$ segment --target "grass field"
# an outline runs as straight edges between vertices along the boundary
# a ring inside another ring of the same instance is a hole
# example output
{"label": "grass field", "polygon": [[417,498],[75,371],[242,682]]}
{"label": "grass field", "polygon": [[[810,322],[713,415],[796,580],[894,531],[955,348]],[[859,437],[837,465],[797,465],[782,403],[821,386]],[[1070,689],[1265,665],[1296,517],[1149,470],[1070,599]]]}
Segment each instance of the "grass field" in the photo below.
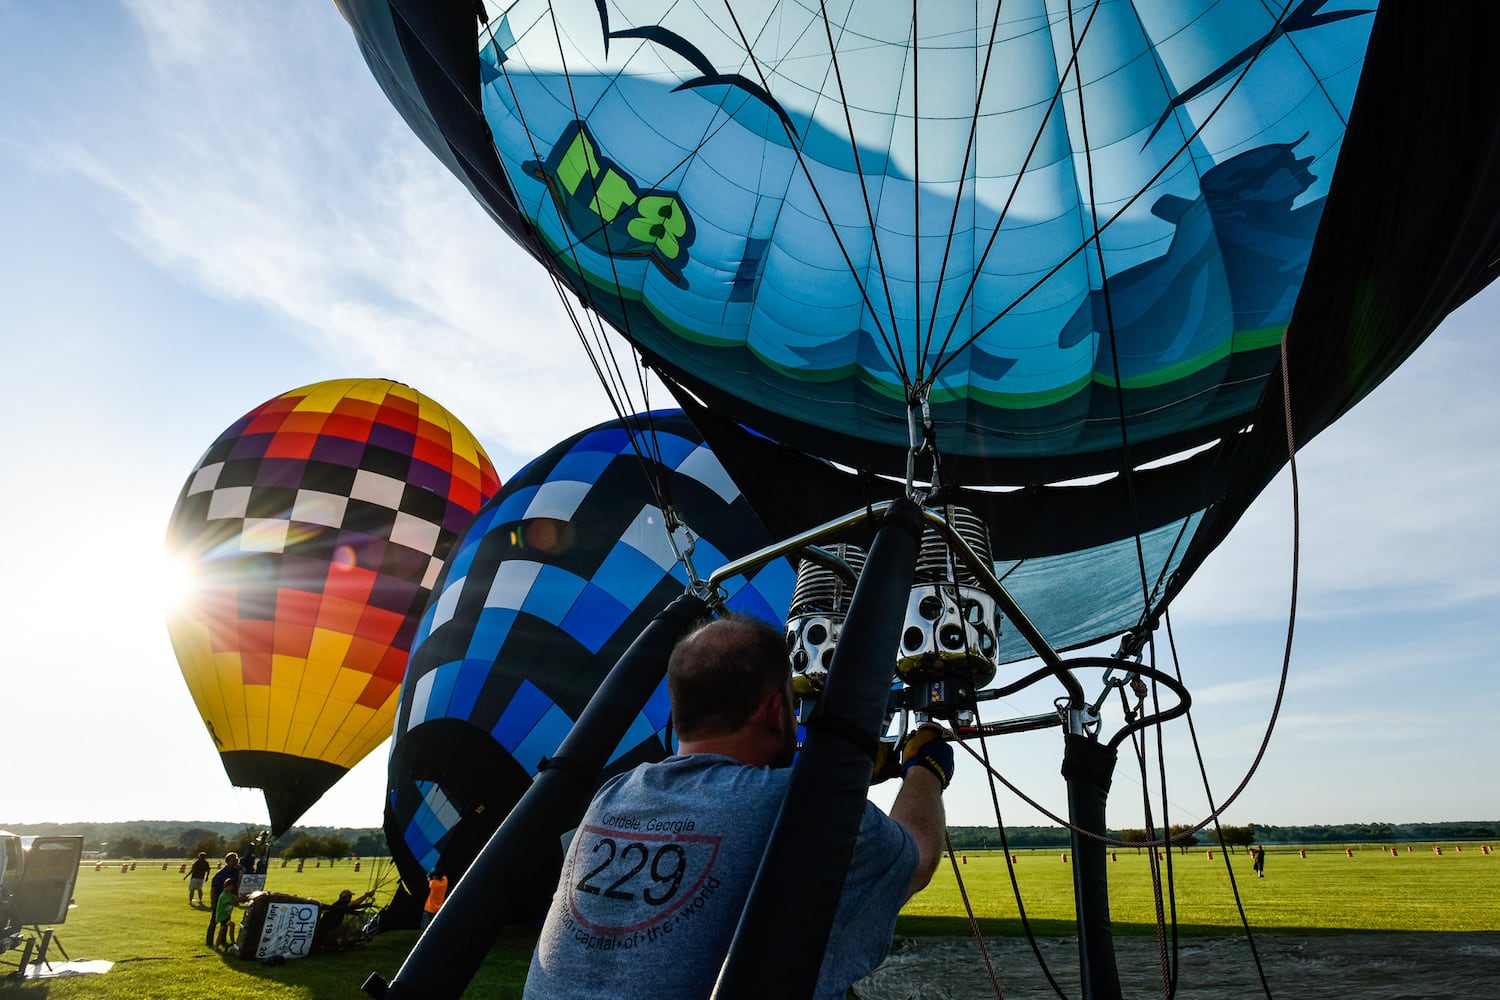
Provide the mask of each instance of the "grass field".
{"label": "grass field", "polygon": [[[1479,844],[1445,845],[1439,857],[1429,845],[1398,845],[1396,857],[1374,845],[1339,847],[1308,848],[1304,859],[1297,848],[1269,847],[1264,879],[1256,879],[1244,851],[1229,855],[1235,881],[1252,931],[1459,931],[1500,929],[1500,853],[1482,854]],[[1177,922],[1181,933],[1195,935],[1232,933],[1241,927],[1223,851],[1215,850],[1211,861],[1202,848],[1172,855]],[[1072,870],[1057,850],[1018,851],[1014,873],[1034,932],[1043,936],[1073,934]],[[968,853],[958,869],[985,934],[1022,934],[1016,901],[1002,853]],[[1116,934],[1155,934],[1154,896],[1147,853],[1121,849],[1110,866],[1111,915]],[[907,934],[961,934],[969,932],[952,866],[945,862],[931,886],[907,906],[897,930]]]}
{"label": "grass field", "polygon": [[[414,931],[391,931],[348,951],[270,966],[225,957],[202,944],[208,912],[188,905],[186,886],[174,862],[164,873],[158,860],[122,874],[119,863],[82,869],[68,921],[56,930],[70,958],[115,961],[109,974],[4,984],[0,991],[27,1000],[136,1000],[159,997],[192,1000],[310,1000],[364,996],[358,986],[372,970],[391,979],[417,937]],[[1255,879],[1244,852],[1230,856],[1250,925],[1257,933],[1372,930],[1453,931],[1500,929],[1500,853],[1482,854],[1477,844],[1449,845],[1437,856],[1429,845],[1401,846],[1396,858],[1376,847],[1311,849],[1304,860],[1294,847],[1268,850],[1265,879]],[[1221,852],[1195,850],[1172,856],[1179,930],[1189,936],[1236,934],[1240,926]],[[1073,934],[1071,868],[1056,851],[1019,851],[1015,871],[1034,932],[1044,937]],[[1021,934],[1017,908],[1002,854],[969,852],[958,868],[987,935]],[[1122,851],[1110,866],[1112,915],[1118,935],[1154,933],[1153,896],[1146,854]],[[897,926],[904,935],[968,934],[952,867],[945,862],[932,886],[913,901]],[[518,997],[534,934],[520,929],[503,935],[485,962],[468,995],[501,998]],[[369,862],[357,875],[347,863],[297,871],[272,865],[268,888],[330,901],[342,887],[361,893],[371,886]]]}
{"label": "grass field", "polygon": [[[228,957],[203,945],[209,911],[188,904],[187,885],[174,862],[165,873],[159,862],[140,862],[135,870],[123,874],[120,863],[105,863],[99,872],[89,863],[81,870],[69,919],[55,931],[71,959],[105,959],[116,963],[108,974],[58,978],[0,987],[0,997],[16,996],[18,1000],[156,1000],[313,1000],[366,997],[358,987],[372,970],[392,979],[417,937],[416,931],[390,931],[370,942],[338,953],[293,960],[275,967]],[[310,861],[302,873],[271,863],[267,889],[331,902],[344,887],[358,894],[372,887],[373,864],[366,862],[358,874],[348,862],[314,868]],[[518,997],[535,937],[530,931],[505,934],[470,987],[473,996]],[[15,962],[19,952],[0,955],[0,962]],[[394,884],[380,894],[379,901],[387,901]],[[62,956],[53,951],[48,958],[60,962]]]}

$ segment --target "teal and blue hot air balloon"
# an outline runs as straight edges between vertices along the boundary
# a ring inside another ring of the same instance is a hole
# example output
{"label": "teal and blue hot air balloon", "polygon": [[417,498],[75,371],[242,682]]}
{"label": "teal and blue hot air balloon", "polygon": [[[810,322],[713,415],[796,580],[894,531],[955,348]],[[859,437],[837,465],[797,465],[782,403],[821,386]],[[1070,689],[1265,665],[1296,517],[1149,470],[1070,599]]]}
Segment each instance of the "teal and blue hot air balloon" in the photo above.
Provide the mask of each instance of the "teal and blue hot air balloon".
{"label": "teal and blue hot air balloon", "polygon": [[[922,400],[946,486],[1009,489],[959,501],[988,511],[998,572],[1032,578],[1030,601],[1067,627],[1057,646],[1094,642],[1152,619],[1287,460],[1279,371],[1283,335],[1293,370],[1292,435],[1299,446],[1370,391],[1458,304],[1496,274],[1496,148],[1473,125],[1496,117],[1487,53],[1472,40],[1498,28],[1496,11],[1362,0],[902,3],[870,0],[693,4],[640,0],[563,4],[339,0],[374,75],[418,134],[526,250],[635,345],[651,368],[728,419],[710,435],[716,452],[749,487],[777,476],[754,452],[763,439],[846,466],[905,477],[912,402]],[[801,511],[755,499],[773,533],[786,534],[857,506],[869,490],[833,480],[801,488]]]}

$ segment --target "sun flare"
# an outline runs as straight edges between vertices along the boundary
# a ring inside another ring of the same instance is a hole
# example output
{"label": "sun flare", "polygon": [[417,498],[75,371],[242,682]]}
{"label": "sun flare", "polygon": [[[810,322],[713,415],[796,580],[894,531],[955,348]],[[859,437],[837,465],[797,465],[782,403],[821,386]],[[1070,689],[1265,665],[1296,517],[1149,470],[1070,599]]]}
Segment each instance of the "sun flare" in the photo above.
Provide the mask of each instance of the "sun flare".
{"label": "sun flare", "polygon": [[185,560],[163,555],[156,569],[156,576],[152,590],[162,611],[169,615],[183,611],[193,598],[198,586],[197,574],[193,566]]}

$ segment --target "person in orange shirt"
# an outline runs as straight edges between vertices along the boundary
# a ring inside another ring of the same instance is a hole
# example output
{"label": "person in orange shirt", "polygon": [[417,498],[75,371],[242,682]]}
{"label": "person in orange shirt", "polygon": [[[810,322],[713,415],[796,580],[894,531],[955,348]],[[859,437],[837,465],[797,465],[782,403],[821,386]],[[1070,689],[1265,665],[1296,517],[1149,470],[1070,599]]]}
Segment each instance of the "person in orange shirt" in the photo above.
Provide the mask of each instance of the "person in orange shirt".
{"label": "person in orange shirt", "polygon": [[420,926],[423,930],[428,926],[446,898],[449,879],[439,871],[435,870],[429,874],[429,894],[427,898],[421,920]]}

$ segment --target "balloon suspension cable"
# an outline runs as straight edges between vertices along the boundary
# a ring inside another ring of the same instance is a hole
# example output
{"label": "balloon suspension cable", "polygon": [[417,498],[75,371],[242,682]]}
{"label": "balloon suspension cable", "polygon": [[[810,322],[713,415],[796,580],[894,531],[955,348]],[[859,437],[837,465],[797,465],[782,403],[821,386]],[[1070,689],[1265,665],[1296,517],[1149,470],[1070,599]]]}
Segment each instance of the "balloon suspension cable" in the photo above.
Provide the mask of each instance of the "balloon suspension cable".
{"label": "balloon suspension cable", "polygon": [[696,547],[696,537],[689,527],[681,520],[674,508],[669,502],[661,506],[665,519],[665,525],[668,541],[677,560],[683,565],[689,580],[689,592],[706,599],[711,597],[709,585],[697,574],[692,558]]}
{"label": "balloon suspension cable", "polygon": [[[987,755],[985,739],[990,736],[1056,726],[1059,719],[1075,727],[1067,731],[1092,738],[1097,735],[1100,720],[1090,705],[1071,703],[1068,698],[1056,699],[1054,713],[1016,721],[1015,725],[993,725],[976,719],[976,724],[958,729],[956,744],[978,763],[991,780],[1004,786],[1029,806],[1058,825],[1091,840],[1118,847],[1133,847],[1139,845],[1082,828],[1051,810],[1011,781],[969,744],[977,739]],[[1179,679],[1145,664],[1130,666],[1130,671],[1163,686],[1179,698],[1178,704],[1128,722],[1106,745],[1112,749],[1135,732],[1185,715],[1191,706],[1191,696]],[[976,714],[979,702],[992,700],[992,691],[1003,692],[1002,697],[1024,689],[1039,680],[1055,675],[1052,668],[1045,666],[1020,679],[996,689],[985,690],[974,698]],[[1122,668],[1113,658],[1081,656],[1064,661],[1069,670]],[[1139,843],[1140,847],[1159,847],[1174,842],[1170,838]],[[1213,822],[1211,816],[1187,832],[1194,833]],[[1133,690],[1137,681],[1129,680]]]}
{"label": "balloon suspension cable", "polygon": [[[938,493],[941,487],[938,452],[935,429],[930,412],[929,386],[924,385],[914,389],[908,398],[908,414],[909,444],[906,475],[906,495],[920,504],[929,496]],[[925,490],[919,490],[915,487],[917,459],[923,455],[931,456],[930,486]]]}

